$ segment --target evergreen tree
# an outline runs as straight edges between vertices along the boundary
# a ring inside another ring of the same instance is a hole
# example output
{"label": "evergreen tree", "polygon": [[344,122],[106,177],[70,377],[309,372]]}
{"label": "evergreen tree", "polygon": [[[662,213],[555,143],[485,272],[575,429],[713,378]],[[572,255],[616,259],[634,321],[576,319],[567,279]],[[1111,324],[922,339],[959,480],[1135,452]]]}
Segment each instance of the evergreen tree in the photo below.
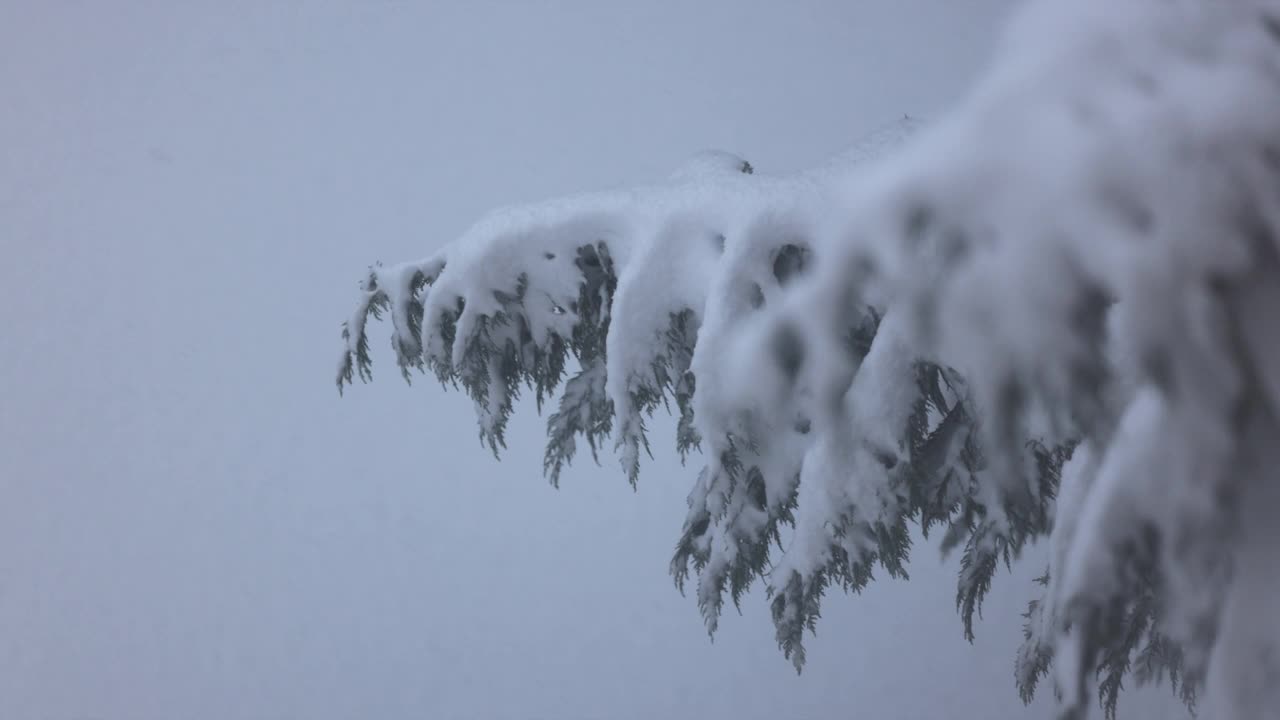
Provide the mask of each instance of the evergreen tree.
{"label": "evergreen tree", "polygon": [[474,400],[481,440],[497,455],[519,393],[557,402],[549,417],[544,470],[554,484],[583,439],[595,456],[609,438],[632,484],[650,445],[645,421],[662,405],[678,415],[676,449],[703,457],[670,570],[679,586],[694,577],[698,604],[712,632],[727,597],[735,603],[759,580],[769,596],[779,646],[799,670],[827,589],[860,590],[878,571],[906,577],[912,522],[962,554],[956,601],[967,637],[1000,563],[1012,563],[1028,543],[1044,536],[1051,549],[1043,596],[1030,606],[1015,678],[1025,699],[1051,669],[1065,715],[1082,714],[1091,687],[1110,716],[1124,680],[1169,680],[1190,704],[1202,685],[1213,718],[1274,717],[1280,698],[1280,638],[1268,599],[1279,589],[1275,443],[1280,395],[1280,338],[1268,314],[1280,304],[1280,111],[1280,11],[1268,1],[1076,3],[1045,0],[1019,15],[991,72],[951,117],[913,138],[918,123],[906,117],[819,169],[789,177],[765,177],[737,155],[700,154],[662,183],[496,211],[426,261],[370,268],[355,314],[346,324],[338,387],[371,373],[366,319],[390,315],[394,353],[405,377],[426,370]]}

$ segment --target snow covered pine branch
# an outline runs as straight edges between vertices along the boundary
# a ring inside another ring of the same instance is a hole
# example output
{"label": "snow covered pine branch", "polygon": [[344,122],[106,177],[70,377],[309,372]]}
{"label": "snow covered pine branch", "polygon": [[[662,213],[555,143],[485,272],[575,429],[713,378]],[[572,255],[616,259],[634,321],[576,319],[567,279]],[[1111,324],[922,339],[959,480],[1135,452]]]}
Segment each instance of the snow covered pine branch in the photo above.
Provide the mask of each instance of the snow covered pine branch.
{"label": "snow covered pine branch", "polygon": [[338,386],[371,374],[366,318],[391,315],[395,356],[404,374],[425,368],[474,399],[482,439],[497,453],[515,400],[527,388],[540,406],[561,390],[549,420],[544,469],[554,484],[584,439],[594,455],[610,440],[633,484],[649,442],[644,420],[666,402],[679,414],[676,449],[703,456],[671,568],[678,585],[695,576],[699,606],[712,632],[726,596],[737,602],[757,579],[768,590],[780,648],[799,667],[826,588],[859,589],[877,568],[905,577],[911,522],[964,552],[956,599],[966,634],[999,565],[1042,536],[1052,551],[1042,597],[1029,610],[1015,677],[1025,699],[1050,670],[1065,716],[1084,716],[1094,691],[1110,716],[1125,677],[1142,682],[1165,677],[1209,718],[1280,718],[1280,629],[1273,600],[1280,595],[1280,435],[1280,334],[1272,316],[1280,307],[1280,9],[1271,1],[1116,0],[1035,3],[1012,22],[991,71],[949,116],[921,133],[906,119],[818,169],[791,177],[767,177],[730,153],[700,154],[661,184],[496,211],[432,259],[371,270],[345,336]]}

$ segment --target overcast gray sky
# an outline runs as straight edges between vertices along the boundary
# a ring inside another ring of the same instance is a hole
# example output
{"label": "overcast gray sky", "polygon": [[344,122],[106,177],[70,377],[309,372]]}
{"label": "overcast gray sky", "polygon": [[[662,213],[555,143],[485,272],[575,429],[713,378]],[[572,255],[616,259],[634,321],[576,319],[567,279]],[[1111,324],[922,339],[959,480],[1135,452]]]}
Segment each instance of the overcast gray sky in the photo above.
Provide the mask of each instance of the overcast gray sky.
{"label": "overcast gray sky", "polygon": [[[314,720],[440,718],[1044,718],[1046,701],[1024,710],[1012,684],[1013,655],[1038,558],[999,578],[974,647],[964,642],[953,605],[954,567],[918,546],[910,583],[880,580],[859,598],[830,597],[805,673],[798,678],[776,648],[764,598],[756,592],[709,643],[693,600],[675,592],[666,570],[693,474],[663,451],[633,493],[610,458],[603,469],[582,463],[554,491],[540,478],[542,423],[528,407],[516,417],[501,464],[479,446],[468,400],[425,381],[407,389],[384,353],[376,381],[339,399],[332,385],[340,328],[366,264],[422,257],[453,238],[490,206],[661,177],[691,152],[713,146],[743,154],[764,172],[803,168],[905,112],[934,118],[962,92],[989,52],[1007,3],[884,0],[855,2],[412,2],[408,0],[0,1],[0,331],[0,718],[19,720]],[[1135,710],[1168,707],[1162,695]]]}

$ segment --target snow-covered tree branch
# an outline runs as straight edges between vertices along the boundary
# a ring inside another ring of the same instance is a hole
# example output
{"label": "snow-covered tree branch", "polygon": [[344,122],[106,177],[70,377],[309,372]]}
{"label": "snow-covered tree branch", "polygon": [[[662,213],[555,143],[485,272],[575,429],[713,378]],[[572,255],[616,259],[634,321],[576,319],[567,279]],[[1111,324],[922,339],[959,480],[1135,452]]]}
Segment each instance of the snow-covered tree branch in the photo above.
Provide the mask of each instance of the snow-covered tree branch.
{"label": "snow-covered tree branch", "polygon": [[366,319],[390,315],[394,354],[405,377],[424,369],[473,398],[481,438],[496,454],[519,393],[554,402],[543,469],[554,484],[584,439],[594,455],[609,441],[633,484],[650,443],[645,420],[662,405],[678,414],[677,451],[703,457],[671,568],[678,585],[696,577],[698,604],[712,632],[727,595],[735,603],[759,580],[769,595],[779,646],[799,669],[827,588],[860,589],[879,571],[906,576],[912,522],[963,554],[956,600],[967,635],[999,564],[1013,561],[1027,543],[1046,536],[1052,552],[1042,598],[1030,607],[1016,674],[1024,698],[1051,669],[1066,714],[1083,714],[1091,687],[1110,714],[1123,681],[1169,678],[1190,702],[1202,685],[1205,711],[1214,718],[1275,717],[1280,704],[1280,632],[1271,603],[1280,590],[1279,484],[1280,335],[1270,317],[1280,303],[1280,7],[1267,0],[1034,3],[1016,18],[990,71],[957,109],[926,130],[904,119],[818,169],[788,177],[767,176],[727,152],[698,155],[662,183],[495,211],[433,258],[371,269],[346,329],[338,385],[371,375]]}

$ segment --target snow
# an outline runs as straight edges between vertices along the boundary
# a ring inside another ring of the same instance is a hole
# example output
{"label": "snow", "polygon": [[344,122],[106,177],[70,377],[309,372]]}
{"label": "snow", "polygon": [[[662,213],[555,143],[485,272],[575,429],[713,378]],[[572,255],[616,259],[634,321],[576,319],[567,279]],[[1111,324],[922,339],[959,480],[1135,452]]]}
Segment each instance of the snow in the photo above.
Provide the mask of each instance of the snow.
{"label": "snow", "polygon": [[[495,211],[436,259],[376,273],[349,328],[344,368],[361,355],[365,315],[384,294],[403,356],[420,347],[426,363],[460,374],[477,404],[482,433],[495,448],[513,399],[499,363],[507,347],[546,353],[584,329],[578,294],[587,279],[573,261],[582,247],[606,247],[617,288],[596,324],[605,335],[603,393],[616,418],[613,436],[626,474],[637,481],[646,414],[674,392],[662,376],[675,354],[666,337],[672,318],[686,312],[697,328],[689,369],[697,383],[691,406],[707,464],[697,478],[674,573],[698,572],[698,603],[713,631],[727,587],[734,599],[758,575],[773,596],[780,641],[799,666],[804,649],[786,633],[812,620],[829,572],[855,588],[874,561],[898,572],[883,538],[909,515],[905,436],[919,397],[916,363],[931,362],[963,377],[963,394],[948,401],[978,414],[983,462],[965,460],[960,440],[946,439],[947,512],[981,562],[1019,550],[1026,508],[1054,508],[1050,580],[1031,625],[1028,649],[1057,651],[1057,681],[1069,704],[1080,703],[1107,611],[1135,593],[1135,563],[1157,567],[1161,631],[1181,642],[1191,676],[1209,675],[1209,697],[1245,699],[1250,717],[1263,717],[1264,679],[1219,670],[1247,656],[1280,653],[1280,644],[1258,646],[1239,629],[1249,622],[1270,622],[1257,598],[1275,582],[1258,560],[1275,547],[1270,532],[1235,533],[1236,497],[1275,499],[1252,488],[1276,479],[1241,462],[1260,453],[1280,398],[1280,336],[1261,310],[1280,299],[1280,196],[1275,192],[1280,100],[1280,22],[1273,3],[1125,2],[1035,2],[1015,20],[988,75],[952,113],[914,138],[918,122],[907,117],[818,169],[786,177],[763,176],[733,153],[699,153],[660,184]],[[1052,506],[1026,450],[1029,441],[1082,443],[1063,473],[1062,497]],[[884,318],[866,357],[851,357],[841,344],[871,308]],[[761,555],[788,519],[795,498],[791,544],[766,571]],[[425,307],[419,344],[404,335],[417,301]],[[961,592],[985,582],[977,559],[961,574]],[[780,270],[793,256],[807,271],[795,288]],[[448,322],[457,323],[451,348],[441,343]],[[979,514],[960,522],[954,515],[962,505]],[[595,382],[575,385],[573,394],[597,392]],[[1229,575],[1233,556],[1241,560],[1238,582]],[[543,381],[521,365],[524,382]],[[936,406],[926,423],[944,424]],[[518,322],[491,322],[513,311]]]}
{"label": "snow", "polygon": [[[1276,333],[1256,320],[1276,296],[1276,175],[1265,159],[1275,145],[1280,93],[1274,10],[1269,3],[1208,4],[1131,2],[1119,5],[1036,3],[1015,25],[994,70],[962,107],[862,185],[845,236],[863,240],[819,282],[846,287],[868,253],[882,271],[872,280],[916,319],[915,336],[936,356],[961,369],[982,407],[1008,418],[987,425],[987,446],[1011,448],[1002,425],[1023,422],[1029,404],[1049,419],[1046,426],[1084,433],[1099,454],[1097,476],[1075,464],[1058,515],[1049,609],[1059,623],[1077,621],[1059,649],[1060,681],[1071,695],[1090,666],[1087,617],[1128,593],[1129,548],[1148,527],[1157,539],[1167,631],[1182,642],[1194,671],[1209,651],[1230,656],[1209,631],[1223,621],[1224,593],[1237,597],[1227,569],[1232,554],[1247,558],[1258,552],[1231,530],[1240,459],[1251,454],[1247,428],[1264,420],[1239,415],[1255,393],[1271,394]],[[924,239],[904,231],[914,207],[927,216]],[[1021,474],[1013,463],[996,474],[1015,481]],[[1005,407],[1007,388],[1018,389],[1018,403]],[[1208,695],[1239,696],[1211,685]]]}

